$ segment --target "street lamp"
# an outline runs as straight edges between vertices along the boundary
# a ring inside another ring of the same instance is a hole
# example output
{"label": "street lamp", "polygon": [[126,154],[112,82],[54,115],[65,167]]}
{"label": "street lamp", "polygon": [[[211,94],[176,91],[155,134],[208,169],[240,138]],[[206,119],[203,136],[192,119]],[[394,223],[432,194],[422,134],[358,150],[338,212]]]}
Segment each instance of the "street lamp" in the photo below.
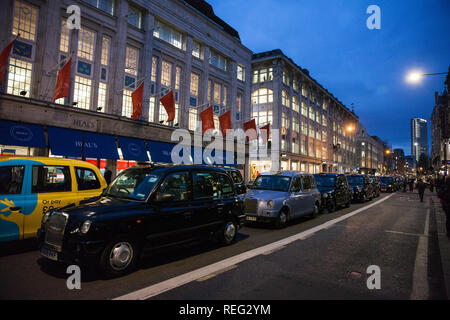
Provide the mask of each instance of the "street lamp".
{"label": "street lamp", "polygon": [[447,74],[447,72],[435,73],[430,73],[426,74],[421,72],[422,71],[414,70],[409,73],[406,78],[406,81],[413,84],[419,83],[421,79],[425,76],[439,75],[446,74]]}

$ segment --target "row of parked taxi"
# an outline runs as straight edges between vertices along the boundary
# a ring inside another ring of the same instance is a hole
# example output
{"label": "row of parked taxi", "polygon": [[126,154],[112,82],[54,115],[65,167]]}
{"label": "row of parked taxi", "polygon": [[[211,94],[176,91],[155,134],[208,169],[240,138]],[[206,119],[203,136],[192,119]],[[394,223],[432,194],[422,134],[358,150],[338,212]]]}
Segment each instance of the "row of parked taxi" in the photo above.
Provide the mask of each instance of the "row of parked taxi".
{"label": "row of parked taxi", "polygon": [[306,215],[316,216],[320,211],[331,212],[342,206],[348,207],[352,201],[365,201],[380,195],[380,180],[376,177],[364,175],[324,174],[315,175],[299,172],[262,173],[251,185],[246,186],[238,169],[198,165],[172,165],[152,164],[127,169],[120,173],[108,187],[99,169],[89,163],[75,160],[47,158],[5,158],[0,163],[0,241],[8,241],[37,236],[41,255],[47,259],[65,263],[96,264],[108,276],[122,275],[133,270],[140,256],[157,249],[201,238],[214,239],[224,245],[232,244],[236,238],[238,230],[246,222],[271,222],[282,228],[289,220]]}

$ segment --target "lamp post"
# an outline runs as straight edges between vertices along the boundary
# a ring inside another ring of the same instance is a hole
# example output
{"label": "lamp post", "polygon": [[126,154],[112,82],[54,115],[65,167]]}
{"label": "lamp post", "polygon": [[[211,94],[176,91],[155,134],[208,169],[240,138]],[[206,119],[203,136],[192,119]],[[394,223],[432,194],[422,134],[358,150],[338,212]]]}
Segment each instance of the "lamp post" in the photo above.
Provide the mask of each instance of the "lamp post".
{"label": "lamp post", "polygon": [[407,75],[406,80],[407,82],[412,83],[419,83],[422,78],[426,76],[430,76],[447,74],[449,72],[430,73],[423,73],[419,71],[412,71]]}

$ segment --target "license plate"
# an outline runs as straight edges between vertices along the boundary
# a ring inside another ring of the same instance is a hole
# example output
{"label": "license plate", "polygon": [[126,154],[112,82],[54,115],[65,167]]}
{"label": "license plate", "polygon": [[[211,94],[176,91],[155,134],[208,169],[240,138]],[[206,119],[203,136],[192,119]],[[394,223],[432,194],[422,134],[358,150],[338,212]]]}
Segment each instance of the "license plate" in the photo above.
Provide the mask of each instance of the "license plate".
{"label": "license plate", "polygon": [[249,221],[257,221],[257,218],[256,217],[246,216],[246,220]]}
{"label": "license plate", "polygon": [[58,260],[57,256],[57,252],[43,248],[41,248],[41,255],[49,259],[56,261]]}

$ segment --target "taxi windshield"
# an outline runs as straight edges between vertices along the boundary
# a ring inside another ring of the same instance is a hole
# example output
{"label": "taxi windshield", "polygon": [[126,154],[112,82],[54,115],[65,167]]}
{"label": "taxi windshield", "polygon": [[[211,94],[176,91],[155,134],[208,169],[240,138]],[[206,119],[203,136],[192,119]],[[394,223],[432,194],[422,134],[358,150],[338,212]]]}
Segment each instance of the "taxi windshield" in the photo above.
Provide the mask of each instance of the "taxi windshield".
{"label": "taxi windshield", "polygon": [[290,177],[274,175],[274,176],[265,175],[263,176],[259,176],[255,181],[252,186],[252,189],[265,190],[270,190],[286,192],[289,190],[290,181],[291,179]]}
{"label": "taxi windshield", "polygon": [[133,200],[137,200],[142,201],[146,200],[148,196],[161,176],[155,174],[150,170],[140,170],[132,169],[123,171],[112,183],[108,189],[106,195],[108,196]]}
{"label": "taxi windshield", "polygon": [[336,177],[332,176],[321,175],[317,174],[319,175],[314,175],[315,180],[318,187],[328,187],[332,188],[336,185],[335,184]]}
{"label": "taxi windshield", "polygon": [[364,180],[362,176],[347,176],[348,183],[351,185],[362,185],[364,184]]}

